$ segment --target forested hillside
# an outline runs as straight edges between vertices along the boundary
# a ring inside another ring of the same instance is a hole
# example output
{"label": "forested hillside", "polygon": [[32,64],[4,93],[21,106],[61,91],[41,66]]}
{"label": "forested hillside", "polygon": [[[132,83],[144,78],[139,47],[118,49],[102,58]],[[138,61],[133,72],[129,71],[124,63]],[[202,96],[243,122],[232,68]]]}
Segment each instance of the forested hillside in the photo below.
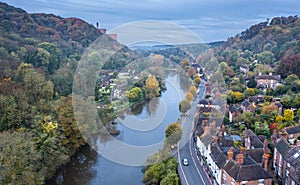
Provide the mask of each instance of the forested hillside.
{"label": "forested hillside", "polygon": [[279,73],[282,77],[286,77],[290,74],[296,74],[300,76],[299,54],[300,52],[300,19],[296,16],[290,16],[288,17],[276,17],[271,20],[254,25],[245,31],[233,37],[230,37],[226,42],[216,49],[216,55],[220,63],[225,62],[231,66],[236,69],[243,64],[247,64],[254,68],[252,64],[257,59],[258,64],[269,65],[274,69],[273,72]]}
{"label": "forested hillside", "polygon": [[[68,160],[80,146],[84,145],[85,141],[81,135],[74,119],[71,94],[73,77],[74,72],[84,50],[99,37],[102,35],[98,29],[82,20],[75,18],[64,18],[50,14],[30,14],[21,9],[10,6],[0,2],[0,170],[0,184],[42,184],[53,175],[57,168],[68,161]],[[106,62],[104,68],[109,69],[116,69],[121,68],[137,56],[126,47],[124,47]],[[107,36],[107,45],[113,48],[118,43]]]}

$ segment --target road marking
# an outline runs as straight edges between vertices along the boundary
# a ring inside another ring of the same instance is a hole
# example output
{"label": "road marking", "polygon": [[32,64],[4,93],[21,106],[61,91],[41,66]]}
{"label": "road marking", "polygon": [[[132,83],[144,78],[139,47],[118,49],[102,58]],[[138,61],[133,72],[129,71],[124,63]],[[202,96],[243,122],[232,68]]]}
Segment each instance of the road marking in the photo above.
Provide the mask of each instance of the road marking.
{"label": "road marking", "polygon": [[186,183],[188,185],[190,184],[188,182],[186,176],[182,167],[181,162],[180,154],[179,147],[180,149],[179,144],[179,142],[177,143],[178,147],[177,146],[178,159],[179,165],[180,167]]}
{"label": "road marking", "polygon": [[190,151],[190,155],[191,155],[193,161],[197,171],[203,183],[204,184],[205,184],[204,180],[199,170],[195,161],[192,153],[192,149],[190,148],[192,148],[191,141],[190,139],[189,143],[190,147],[189,146]]}

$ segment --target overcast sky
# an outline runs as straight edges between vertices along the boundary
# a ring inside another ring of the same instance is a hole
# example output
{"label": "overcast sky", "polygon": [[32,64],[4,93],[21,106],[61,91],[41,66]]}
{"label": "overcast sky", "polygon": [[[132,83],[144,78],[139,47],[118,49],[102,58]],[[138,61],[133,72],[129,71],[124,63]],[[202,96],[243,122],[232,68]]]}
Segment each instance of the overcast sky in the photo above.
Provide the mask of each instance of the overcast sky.
{"label": "overcast sky", "polygon": [[234,36],[252,25],[273,17],[295,15],[299,15],[300,11],[300,4],[299,0],[121,0],[32,0],[0,0],[9,4],[23,9],[30,13],[52,13],[64,17],[76,17],[95,25],[98,21],[101,27],[107,28],[109,30],[121,25],[135,21],[152,20],[162,20],[181,25],[195,33],[206,42],[225,40],[230,36]]}

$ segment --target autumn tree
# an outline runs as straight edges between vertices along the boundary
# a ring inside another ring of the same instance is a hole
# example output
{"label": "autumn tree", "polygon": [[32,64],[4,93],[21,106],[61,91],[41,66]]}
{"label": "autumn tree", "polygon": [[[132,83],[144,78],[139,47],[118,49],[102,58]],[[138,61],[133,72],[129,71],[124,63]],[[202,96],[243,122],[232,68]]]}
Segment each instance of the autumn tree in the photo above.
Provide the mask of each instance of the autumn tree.
{"label": "autumn tree", "polygon": [[273,111],[277,111],[277,107],[275,105],[271,104],[269,105],[263,106],[262,109],[261,114],[263,114],[270,115]]}
{"label": "autumn tree", "polygon": [[189,102],[193,100],[194,97],[192,93],[188,92],[186,95],[186,100],[190,101]]}
{"label": "autumn tree", "polygon": [[247,98],[248,97],[253,96],[258,93],[256,88],[247,88],[244,92],[244,96]]}
{"label": "autumn tree", "polygon": [[72,98],[73,97],[70,96],[66,97],[62,97],[58,100],[56,102],[56,106],[55,106],[58,111],[58,118],[57,118],[61,125],[63,131],[63,135],[62,144],[67,148],[70,153],[74,152],[74,151],[85,143],[85,141],[79,129],[76,121],[74,115],[72,103]]}
{"label": "autumn tree", "polygon": [[194,97],[197,93],[197,88],[195,86],[191,86],[189,90],[189,91]]}
{"label": "autumn tree", "polygon": [[186,68],[190,66],[190,62],[189,59],[185,58],[180,62],[179,66],[180,65],[185,71]]}
{"label": "autumn tree", "polygon": [[291,109],[288,109],[284,110],[284,119],[287,123],[288,121],[289,123],[293,121],[294,117],[294,113]]}
{"label": "autumn tree", "polygon": [[199,75],[195,75],[197,76],[194,78],[194,81],[197,86],[201,83],[201,79]]}
{"label": "autumn tree", "polygon": [[187,67],[186,72],[187,70],[187,74],[189,77],[193,77],[196,73],[196,69],[195,71],[194,67]]}
{"label": "autumn tree", "polygon": [[228,103],[237,103],[242,101],[243,99],[243,94],[240,92],[238,92],[232,91],[231,90],[226,93],[226,98]]}
{"label": "autumn tree", "polygon": [[286,56],[281,59],[279,67],[276,69],[278,69],[278,73],[283,77],[287,77],[290,74],[295,74],[299,76],[300,76],[300,67],[299,63],[300,59],[300,54],[294,54],[296,55]]}
{"label": "autumn tree", "polygon": [[159,96],[160,90],[159,83],[154,75],[148,75],[148,77],[146,81],[146,88],[145,86],[146,92],[146,98],[149,99],[153,98],[157,96]]}
{"label": "autumn tree", "polygon": [[179,123],[178,122],[176,123],[172,123],[169,125],[168,126],[165,132],[166,141],[168,144],[172,144],[176,143],[181,139],[182,135],[182,129]]}
{"label": "autumn tree", "polygon": [[282,123],[283,119],[284,119],[281,115],[277,115],[276,118],[276,122],[278,123]]}

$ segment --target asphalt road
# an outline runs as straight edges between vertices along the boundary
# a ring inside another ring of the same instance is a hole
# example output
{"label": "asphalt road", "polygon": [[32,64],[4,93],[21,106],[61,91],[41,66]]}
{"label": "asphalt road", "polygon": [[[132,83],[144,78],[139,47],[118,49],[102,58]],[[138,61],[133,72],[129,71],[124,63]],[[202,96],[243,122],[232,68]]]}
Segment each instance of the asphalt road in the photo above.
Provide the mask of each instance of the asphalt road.
{"label": "asphalt road", "polygon": [[[191,109],[187,112],[185,117],[182,118],[181,124],[183,128],[183,138],[178,144],[178,150],[177,157],[179,162],[178,171],[183,185],[207,185],[211,184],[206,173],[204,171],[197,157],[195,148],[192,137],[193,130],[194,126],[193,122],[196,115],[197,107],[197,102],[198,104],[200,98],[199,97],[203,98],[205,94],[205,88],[200,86],[200,90],[198,95],[192,103],[192,105]],[[184,166],[182,163],[182,158],[187,158],[189,162],[189,166]]]}

